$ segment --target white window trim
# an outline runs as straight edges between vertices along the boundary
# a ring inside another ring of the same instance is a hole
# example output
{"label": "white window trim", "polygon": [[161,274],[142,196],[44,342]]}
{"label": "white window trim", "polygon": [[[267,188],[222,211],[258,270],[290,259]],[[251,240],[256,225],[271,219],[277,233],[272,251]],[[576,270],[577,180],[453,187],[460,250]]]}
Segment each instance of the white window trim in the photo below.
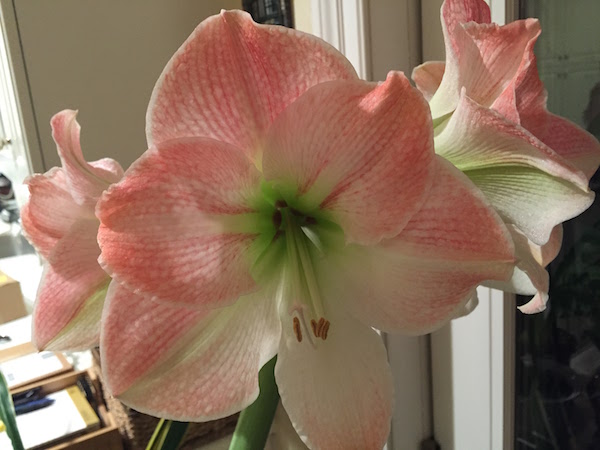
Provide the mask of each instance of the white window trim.
{"label": "white window trim", "polygon": [[360,78],[365,79],[371,79],[370,58],[368,51],[368,33],[367,0],[311,0],[312,20],[312,32],[335,47],[341,52],[352,62]]}
{"label": "white window trim", "polygon": [[13,146],[16,146],[15,152],[20,159],[19,164],[19,169],[22,175],[30,174],[36,172],[43,172],[47,169],[44,163],[38,133],[38,128],[33,109],[33,105],[24,58],[20,41],[19,26],[13,0],[0,0],[2,35],[2,62],[4,66],[2,75],[7,84],[5,88],[8,92],[4,106],[9,110],[8,114],[11,119],[6,131],[10,136]]}

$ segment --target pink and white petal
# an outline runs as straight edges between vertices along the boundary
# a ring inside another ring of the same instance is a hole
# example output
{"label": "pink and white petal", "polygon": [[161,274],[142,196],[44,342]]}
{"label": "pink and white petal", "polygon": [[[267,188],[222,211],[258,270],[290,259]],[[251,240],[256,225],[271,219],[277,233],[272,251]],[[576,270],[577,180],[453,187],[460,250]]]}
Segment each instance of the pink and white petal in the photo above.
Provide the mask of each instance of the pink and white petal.
{"label": "pink and white petal", "polygon": [[519,69],[505,90],[493,103],[492,107],[511,121],[519,124],[537,136],[536,130],[546,129],[548,112],[546,111],[547,92],[539,76],[534,50],[537,39],[532,39],[526,46]]}
{"label": "pink and white petal", "polygon": [[253,402],[258,395],[258,370],[275,355],[281,331],[274,298],[263,292],[240,298],[235,304],[219,310],[195,310],[159,303],[137,296],[114,281],[110,285],[102,321],[101,344],[101,355],[104,377],[110,392],[133,409],[155,416],[184,421],[207,421],[227,416],[239,411]]}
{"label": "pink and white petal", "polygon": [[73,225],[71,229],[57,244],[50,256],[42,277],[33,313],[33,342],[38,349],[73,350],[92,347],[97,344],[98,331],[97,324],[93,327],[90,321],[85,322],[86,316],[79,314],[86,309],[91,315],[99,309],[90,308],[104,297],[100,294],[108,282],[108,277],[98,264],[97,260],[100,250],[96,241],[96,236],[98,224],[96,220],[81,220]]}
{"label": "pink and white petal", "polygon": [[465,172],[468,176],[486,196],[490,202],[507,223],[515,224],[534,244],[542,245],[549,241],[553,227],[580,214],[590,206],[594,199],[594,193],[590,191],[584,191],[570,183],[533,168],[513,166],[514,167],[500,167],[469,170]]}
{"label": "pink and white petal", "polygon": [[561,250],[563,238],[563,227],[562,224],[555,226],[552,232],[550,238],[546,244],[539,246],[530,241],[529,245],[537,261],[544,267],[548,266],[557,256]]}
{"label": "pink and white petal", "polygon": [[484,0],[445,0],[440,11],[442,27],[446,48],[447,54],[459,54],[461,49],[455,39],[456,27],[469,22],[484,24],[491,22],[491,12],[489,7]]}
{"label": "pink and white petal", "polygon": [[414,68],[411,77],[419,90],[424,96],[429,102],[439,87],[445,70],[445,62],[441,61],[428,61]]}
{"label": "pink and white petal", "polygon": [[53,168],[45,174],[37,174],[30,177],[26,180],[30,193],[29,201],[24,207],[21,213],[22,223],[26,236],[44,258],[48,258],[52,250],[59,240],[68,232],[75,222],[81,219],[94,219],[93,210],[76,204],[69,193],[65,175],[63,169]]}
{"label": "pink and white petal", "polygon": [[438,157],[434,184],[426,202],[398,236],[375,247],[348,246],[331,261],[324,261],[320,269],[323,277],[321,284],[328,298],[340,298],[356,317],[368,324],[384,331],[399,332],[415,335],[433,331],[455,316],[472,296],[477,285],[488,279],[506,280],[510,277],[514,264],[514,250],[511,238],[503,223],[480,192],[463,174],[442,158]]}
{"label": "pink and white petal", "polygon": [[212,16],[201,23],[167,64],[154,89],[147,114],[147,136],[149,144],[182,137],[203,136],[234,144],[252,156],[258,151],[261,138],[276,116],[311,86],[328,80],[357,78],[355,71],[343,55],[322,40],[295,30],[282,27],[255,24],[248,13],[238,11],[223,11],[220,15]]}
{"label": "pink and white petal", "polygon": [[[224,306],[256,287],[249,270],[251,264],[249,250],[259,230],[253,229],[255,215],[252,205],[260,188],[259,173],[244,153],[233,146],[210,139],[190,138],[164,142],[157,147],[146,152],[128,171],[124,179],[110,188],[102,197],[97,208],[97,215],[101,222],[98,238],[102,250],[101,264],[112,277],[138,294],[157,299],[197,307]],[[229,226],[233,221],[246,228],[243,232]]]}
{"label": "pink and white petal", "polygon": [[107,180],[112,184],[117,182],[124,176],[124,171],[121,165],[115,160],[111,158],[102,158],[102,159],[94,161],[89,162],[88,164],[95,169],[102,171],[105,174],[103,178]]}
{"label": "pink and white petal", "polygon": [[394,236],[401,230],[421,206],[432,182],[433,170],[432,124],[426,101],[400,72],[390,72],[385,82],[377,85],[360,81],[339,81],[322,84],[311,89],[286,110],[273,125],[267,140],[263,157],[263,170],[266,179],[273,181],[284,191],[292,191],[291,198],[299,197],[304,209],[321,209],[332,216],[332,220],[341,226],[348,242],[371,243]]}
{"label": "pink and white petal", "polygon": [[462,87],[466,89],[467,95],[483,106],[491,106],[508,86],[519,69],[523,55],[531,41],[535,41],[540,32],[539,22],[535,19],[527,19],[500,26],[493,24],[461,24],[455,27],[454,38],[459,52],[447,58],[445,73],[439,88],[431,99],[430,104],[434,120],[453,112],[457,105]]}
{"label": "pink and white petal", "polygon": [[[44,348],[46,350],[57,351],[72,350],[86,350],[99,346],[101,316],[108,287],[110,281],[109,277],[105,276],[105,282],[99,286],[97,290],[84,300],[79,310],[57,334],[52,339]],[[43,311],[38,313],[42,318],[45,314]]]}
{"label": "pink and white petal", "polygon": [[522,295],[531,295],[535,296],[527,303],[519,307],[521,311],[527,314],[537,313],[545,310],[548,299],[549,283],[549,276],[546,270],[542,255],[545,253],[547,259],[553,259],[559,251],[562,237],[562,227],[556,227],[549,242],[543,247],[535,245],[516,227],[511,225],[509,229],[515,245],[517,262],[513,276],[507,283],[493,282],[486,283],[487,286]]}
{"label": "pink and white petal", "polygon": [[478,294],[476,289],[471,297],[467,301],[463,307],[461,308],[454,314],[453,319],[455,319],[466,316],[473,312],[479,304],[479,299]]}
{"label": "pink and white petal", "polygon": [[51,117],[52,132],[66,177],[70,192],[77,204],[94,207],[99,196],[109,185],[116,182],[121,178],[123,172],[117,161],[102,160],[95,165],[89,164],[84,160],[80,144],[80,126],[76,119],[77,111],[69,110],[64,110]]}
{"label": "pink and white petal", "polygon": [[467,96],[464,91],[454,113],[444,128],[435,138],[436,153],[447,159],[462,171],[481,168],[504,166],[513,166],[534,167],[548,174],[572,183],[584,192],[588,190],[588,181],[586,175],[522,127],[510,121],[494,110],[481,106]]}
{"label": "pink and white petal", "polygon": [[600,163],[600,144],[594,136],[570,121],[561,117],[548,113],[548,123],[545,133],[538,136],[543,142],[585,174],[588,180],[594,175]]}
{"label": "pink and white petal", "polygon": [[547,93],[539,77],[534,49],[535,40],[531,40],[527,48],[517,74],[509,86],[491,106],[512,121],[518,123],[526,129],[585,174],[589,180],[600,164],[600,145],[595,137],[572,122],[548,112],[546,108]]}
{"label": "pink and white petal", "polygon": [[586,176],[567,161],[520,126],[506,120],[495,111],[482,107],[463,95],[457,109],[448,122],[446,128],[435,137],[436,151],[469,176],[484,193],[506,221],[517,225],[535,244],[542,245],[548,240],[554,226],[579,214],[589,207],[595,195],[589,190]]}
{"label": "pink and white petal", "polygon": [[380,449],[384,446],[390,430],[393,396],[393,382],[385,348],[379,335],[372,329],[338,309],[326,312],[332,324],[326,340],[319,340],[314,349],[306,339],[298,343],[292,329],[291,322],[284,325],[275,371],[276,379],[282,403],[296,431],[310,449],[355,449],[359,450]]}

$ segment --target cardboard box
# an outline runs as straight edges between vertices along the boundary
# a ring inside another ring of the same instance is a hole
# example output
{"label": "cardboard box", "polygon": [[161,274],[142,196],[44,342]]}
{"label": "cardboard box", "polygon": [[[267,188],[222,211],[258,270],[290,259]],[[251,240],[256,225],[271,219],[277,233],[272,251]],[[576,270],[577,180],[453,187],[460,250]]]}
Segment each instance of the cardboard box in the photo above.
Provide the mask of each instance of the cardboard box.
{"label": "cardboard box", "polygon": [[19,282],[11,278],[7,275],[0,271],[0,323],[4,323],[26,316],[27,314]]}

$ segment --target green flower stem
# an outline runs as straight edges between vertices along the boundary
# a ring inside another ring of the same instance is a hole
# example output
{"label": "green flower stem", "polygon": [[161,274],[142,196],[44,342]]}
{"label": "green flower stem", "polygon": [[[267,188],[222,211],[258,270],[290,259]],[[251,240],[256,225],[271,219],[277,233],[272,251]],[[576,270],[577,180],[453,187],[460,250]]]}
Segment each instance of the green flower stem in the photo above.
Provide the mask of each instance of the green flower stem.
{"label": "green flower stem", "polygon": [[23,450],[24,448],[16,422],[15,413],[11,395],[5,379],[2,373],[0,371],[0,419],[6,427],[6,432],[12,443],[13,450]]}
{"label": "green flower stem", "polygon": [[275,357],[262,367],[259,373],[259,382],[260,392],[256,401],[241,412],[229,449],[230,450],[262,450],[265,446],[279,400],[279,395],[274,374],[274,369],[277,357]]}
{"label": "green flower stem", "polygon": [[186,432],[189,423],[185,422],[180,422],[163,419],[161,419],[156,428],[145,450],[176,450],[179,446]]}

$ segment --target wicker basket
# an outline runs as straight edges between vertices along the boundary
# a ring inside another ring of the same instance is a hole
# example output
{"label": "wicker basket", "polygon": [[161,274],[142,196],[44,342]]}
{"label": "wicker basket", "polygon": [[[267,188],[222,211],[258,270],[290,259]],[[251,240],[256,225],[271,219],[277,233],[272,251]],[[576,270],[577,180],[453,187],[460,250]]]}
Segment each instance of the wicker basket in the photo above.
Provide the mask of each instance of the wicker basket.
{"label": "wicker basket", "polygon": [[[141,413],[126,406],[105,391],[102,385],[104,399],[107,407],[114,417],[122,436],[125,450],[144,450],[148,443],[159,421],[158,418]],[[204,445],[232,433],[237,423],[238,414],[226,418],[204,423],[190,423],[179,450],[195,450]],[[98,379],[102,382],[102,377],[99,360],[99,351],[93,350],[94,364],[93,370],[97,373]]]}

